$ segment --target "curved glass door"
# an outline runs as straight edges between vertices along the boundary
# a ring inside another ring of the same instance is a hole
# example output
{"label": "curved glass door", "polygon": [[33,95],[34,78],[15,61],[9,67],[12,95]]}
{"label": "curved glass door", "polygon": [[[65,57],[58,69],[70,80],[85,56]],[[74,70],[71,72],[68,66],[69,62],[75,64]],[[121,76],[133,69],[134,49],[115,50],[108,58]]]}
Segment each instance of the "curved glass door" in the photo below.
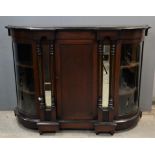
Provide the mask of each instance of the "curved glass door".
{"label": "curved glass door", "polygon": [[15,68],[16,83],[17,93],[17,102],[18,110],[23,113],[32,115],[36,114],[35,100],[34,85],[34,75],[33,70],[32,51],[32,46],[31,44],[17,43],[13,43],[14,58]]}
{"label": "curved glass door", "polygon": [[140,44],[122,44],[121,52],[120,71],[120,77],[119,96],[119,106],[120,104],[119,111],[119,115],[125,115],[137,112],[138,108],[139,96],[139,75],[140,67],[141,61],[140,63],[141,48]]}

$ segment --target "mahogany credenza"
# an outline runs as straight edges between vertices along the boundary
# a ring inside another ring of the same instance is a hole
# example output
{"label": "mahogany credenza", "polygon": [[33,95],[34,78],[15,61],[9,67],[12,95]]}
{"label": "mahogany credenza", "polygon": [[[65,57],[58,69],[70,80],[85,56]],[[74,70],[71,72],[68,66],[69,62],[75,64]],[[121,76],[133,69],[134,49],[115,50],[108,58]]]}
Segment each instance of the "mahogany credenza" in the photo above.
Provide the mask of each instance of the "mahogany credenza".
{"label": "mahogany credenza", "polygon": [[103,132],[112,134],[116,131],[124,129],[128,129],[134,127],[137,123],[142,114],[139,108],[141,73],[143,52],[144,42],[144,38],[147,34],[149,26],[101,27],[35,27],[13,26],[7,26],[8,32],[12,39],[12,43],[14,62],[16,84],[17,100],[17,106],[15,109],[15,114],[20,122],[26,127],[39,130],[40,134],[47,132],[56,132],[65,129],[80,129],[95,130],[96,134]]}

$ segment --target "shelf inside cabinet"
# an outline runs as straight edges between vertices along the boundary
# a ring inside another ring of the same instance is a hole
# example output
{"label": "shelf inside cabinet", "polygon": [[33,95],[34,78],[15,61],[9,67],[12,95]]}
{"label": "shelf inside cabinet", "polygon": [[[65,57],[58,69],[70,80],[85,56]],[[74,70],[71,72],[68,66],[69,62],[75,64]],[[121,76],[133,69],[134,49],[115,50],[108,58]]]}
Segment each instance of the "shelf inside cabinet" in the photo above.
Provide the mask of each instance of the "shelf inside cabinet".
{"label": "shelf inside cabinet", "polygon": [[122,96],[133,94],[135,93],[136,89],[136,87],[132,88],[129,87],[125,88],[123,90],[123,88],[119,90],[119,95]]}
{"label": "shelf inside cabinet", "polygon": [[139,63],[137,62],[133,62],[127,65],[123,65],[122,64],[121,69],[126,69],[127,67],[127,69],[139,66]]}
{"label": "shelf inside cabinet", "polygon": [[22,92],[27,94],[34,95],[36,93],[34,91],[30,91],[30,90],[24,88],[18,87],[18,89]]}
{"label": "shelf inside cabinet", "polygon": [[16,65],[23,68],[28,68],[32,69],[34,67],[31,65],[24,64],[18,63]]}

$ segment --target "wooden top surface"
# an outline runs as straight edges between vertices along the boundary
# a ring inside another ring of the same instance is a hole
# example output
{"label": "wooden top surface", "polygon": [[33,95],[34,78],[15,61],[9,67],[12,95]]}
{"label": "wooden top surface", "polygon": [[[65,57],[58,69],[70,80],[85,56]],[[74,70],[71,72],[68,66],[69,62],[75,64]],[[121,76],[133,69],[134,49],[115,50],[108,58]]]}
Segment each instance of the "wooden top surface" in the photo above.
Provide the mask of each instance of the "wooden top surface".
{"label": "wooden top surface", "polygon": [[140,29],[147,29],[151,28],[150,26],[146,25],[130,26],[66,26],[62,27],[58,26],[45,27],[35,26],[17,26],[9,25],[4,28],[11,29],[15,29],[19,30],[17,29],[23,30],[21,29],[26,30],[125,30]]}

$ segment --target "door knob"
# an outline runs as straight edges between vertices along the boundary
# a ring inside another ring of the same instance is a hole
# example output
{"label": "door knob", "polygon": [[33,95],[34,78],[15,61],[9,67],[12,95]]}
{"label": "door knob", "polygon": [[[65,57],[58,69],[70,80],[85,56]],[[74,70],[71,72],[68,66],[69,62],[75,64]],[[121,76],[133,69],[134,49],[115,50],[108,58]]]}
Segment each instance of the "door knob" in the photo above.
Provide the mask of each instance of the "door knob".
{"label": "door knob", "polygon": [[41,102],[43,102],[43,98],[42,97],[38,97],[38,101]]}

